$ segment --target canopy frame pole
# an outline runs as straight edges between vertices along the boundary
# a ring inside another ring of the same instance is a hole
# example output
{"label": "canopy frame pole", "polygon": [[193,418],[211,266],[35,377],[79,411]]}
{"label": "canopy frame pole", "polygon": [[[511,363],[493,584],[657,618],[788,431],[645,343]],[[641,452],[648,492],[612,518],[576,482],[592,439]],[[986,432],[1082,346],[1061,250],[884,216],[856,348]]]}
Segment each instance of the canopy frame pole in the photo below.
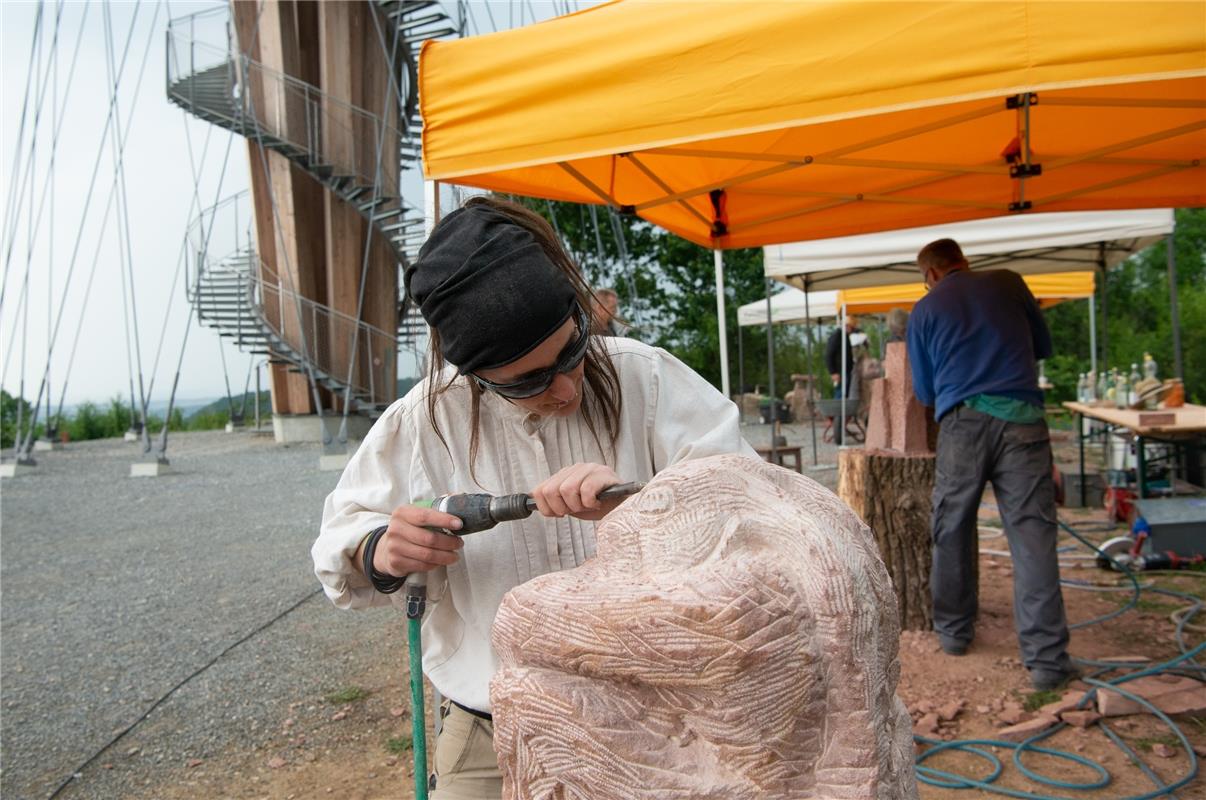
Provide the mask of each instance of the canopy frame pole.
{"label": "canopy frame pole", "polygon": [[1102,348],[1102,356],[1101,360],[1103,369],[1108,369],[1110,361],[1109,357],[1108,306],[1108,275],[1107,262],[1105,254],[1105,244],[1099,242],[1098,267],[1101,271],[1101,286],[1102,300],[1101,304],[1102,320],[1101,330]]}
{"label": "canopy frame pole", "polygon": [[[721,249],[714,249],[715,278],[721,377],[721,391],[725,397],[731,399],[728,361],[724,290],[723,257]],[[770,320],[769,313],[769,297],[768,300],[768,325]]]}
{"label": "canopy frame pole", "polygon": [[816,419],[817,411],[815,401],[817,397],[817,384],[813,354],[812,322],[809,304],[808,289],[808,279],[806,275],[804,279],[805,307],[805,324],[807,339],[807,355],[810,375],[809,388],[811,399],[810,427],[813,461],[814,468],[819,464],[816,434]]}
{"label": "canopy frame pole", "polygon": [[743,337],[743,330],[740,321],[738,321],[737,331],[738,364],[739,380],[736,389],[736,394],[742,397],[745,393],[744,368]]}
{"label": "canopy frame pole", "polygon": [[844,301],[841,305],[840,333],[841,337],[841,380],[839,389],[840,395],[840,436],[836,437],[839,443],[839,449],[846,445],[846,402],[849,386],[849,379],[847,365],[849,341],[849,334],[846,328],[847,324],[847,307]]}
{"label": "canopy frame pole", "polygon": [[1172,332],[1175,375],[1177,378],[1184,379],[1182,355],[1181,330],[1178,306],[1178,292],[1176,268],[1175,243],[1175,222],[1173,229],[1167,236],[1167,264],[1170,300],[1170,312]]}
{"label": "canopy frame pole", "polygon": [[1090,356],[1090,367],[1094,380],[1094,392],[1096,387],[1098,377],[1097,368],[1098,364],[1097,353],[1096,312],[1096,304],[1094,294],[1088,297],[1089,305],[1089,318]]}
{"label": "canopy frame pole", "polygon": [[767,325],[768,390],[769,398],[770,440],[770,463],[777,464],[778,460],[777,450],[778,412],[776,405],[776,394],[774,360],[775,347],[774,334],[774,328],[771,304],[771,279],[764,277],[766,297]]}

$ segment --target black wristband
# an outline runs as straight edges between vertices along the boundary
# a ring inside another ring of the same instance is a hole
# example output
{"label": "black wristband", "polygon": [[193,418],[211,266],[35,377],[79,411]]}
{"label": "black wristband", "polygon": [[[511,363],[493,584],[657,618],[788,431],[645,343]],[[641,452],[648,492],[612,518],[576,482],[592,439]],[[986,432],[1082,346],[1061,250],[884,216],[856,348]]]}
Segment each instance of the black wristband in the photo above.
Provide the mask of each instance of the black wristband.
{"label": "black wristband", "polygon": [[373,566],[375,551],[378,543],[387,530],[389,526],[382,526],[371,531],[364,542],[362,560],[362,568],[364,573],[369,579],[376,591],[386,594],[397,592],[405,583],[406,576],[398,577],[378,572]]}

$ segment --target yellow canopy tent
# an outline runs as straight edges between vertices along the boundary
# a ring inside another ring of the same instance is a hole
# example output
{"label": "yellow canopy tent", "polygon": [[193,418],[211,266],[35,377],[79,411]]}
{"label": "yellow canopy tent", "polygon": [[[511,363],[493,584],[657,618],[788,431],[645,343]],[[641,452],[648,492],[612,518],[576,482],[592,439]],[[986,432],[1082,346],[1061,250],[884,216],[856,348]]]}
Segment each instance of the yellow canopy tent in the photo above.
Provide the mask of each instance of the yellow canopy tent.
{"label": "yellow canopy tent", "polygon": [[[837,309],[845,306],[847,314],[858,315],[886,312],[894,308],[910,309],[927,292],[923,283],[916,283],[842,290],[837,292]],[[1068,300],[1089,298],[1094,295],[1095,284],[1093,271],[1073,272],[1023,275],[1023,279],[1042,307],[1049,307]]]}
{"label": "yellow canopy tent", "polygon": [[[924,284],[917,283],[889,285],[845,290],[822,290],[809,292],[809,303],[805,303],[804,292],[798,289],[790,288],[773,296],[771,300],[771,315],[775,324],[807,324],[813,321],[837,317],[844,305],[848,314],[861,315],[884,313],[895,308],[910,309],[925,293]],[[1068,300],[1092,298],[1095,290],[1095,273],[1088,271],[1073,272],[1023,275],[1023,279],[1041,306],[1046,308]],[[767,319],[766,300],[757,300],[741,306],[738,310],[738,325],[743,326],[765,325]]]}
{"label": "yellow canopy tent", "polygon": [[1206,6],[1201,2],[875,2],[739,2],[619,0],[536,25],[470,39],[426,42],[419,62],[424,170],[430,179],[553,199],[607,204],[631,212],[709,248],[745,247],[1035,211],[1198,206],[1206,203]]}

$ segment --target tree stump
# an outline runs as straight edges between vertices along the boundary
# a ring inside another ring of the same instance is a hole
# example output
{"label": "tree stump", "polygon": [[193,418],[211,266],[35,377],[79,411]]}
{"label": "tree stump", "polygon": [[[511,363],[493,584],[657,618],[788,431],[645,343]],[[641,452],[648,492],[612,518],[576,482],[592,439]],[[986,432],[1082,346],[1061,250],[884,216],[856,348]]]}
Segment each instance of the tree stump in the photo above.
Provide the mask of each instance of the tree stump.
{"label": "tree stump", "polygon": [[935,473],[934,454],[844,449],[839,452],[839,496],[872,530],[882,559],[892,579],[897,600],[902,629],[929,630],[932,626],[932,601],[930,591],[930,577],[932,562],[931,517],[931,498]]}

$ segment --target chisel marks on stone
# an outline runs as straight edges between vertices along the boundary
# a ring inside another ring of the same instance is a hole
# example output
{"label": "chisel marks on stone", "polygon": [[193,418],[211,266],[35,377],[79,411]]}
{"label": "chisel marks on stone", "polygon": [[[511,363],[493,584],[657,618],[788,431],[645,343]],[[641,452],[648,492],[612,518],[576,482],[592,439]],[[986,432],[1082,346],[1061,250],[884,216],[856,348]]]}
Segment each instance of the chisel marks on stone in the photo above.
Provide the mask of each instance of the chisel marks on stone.
{"label": "chisel marks on stone", "polygon": [[834,495],[807,477],[751,459],[722,456],[682,463],[665,471],[599,525],[597,557],[573,570],[540,576],[508,593],[496,619],[492,637],[502,665],[491,686],[496,748],[504,778],[504,796],[516,800],[741,800],[757,798],[848,798],[894,800],[916,798],[911,721],[897,697],[899,622],[892,588],[868,529]]}

